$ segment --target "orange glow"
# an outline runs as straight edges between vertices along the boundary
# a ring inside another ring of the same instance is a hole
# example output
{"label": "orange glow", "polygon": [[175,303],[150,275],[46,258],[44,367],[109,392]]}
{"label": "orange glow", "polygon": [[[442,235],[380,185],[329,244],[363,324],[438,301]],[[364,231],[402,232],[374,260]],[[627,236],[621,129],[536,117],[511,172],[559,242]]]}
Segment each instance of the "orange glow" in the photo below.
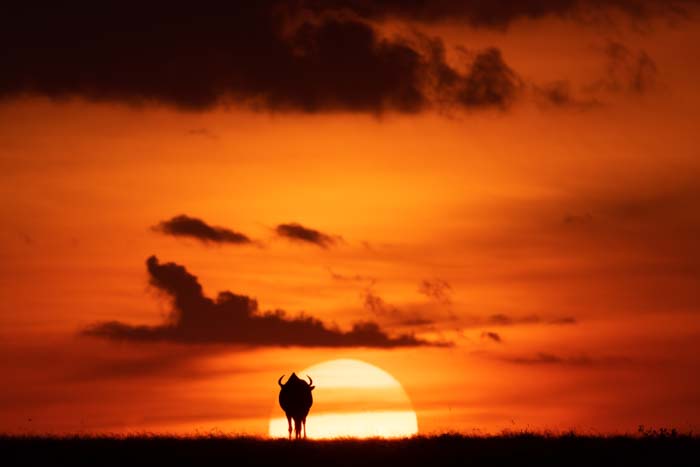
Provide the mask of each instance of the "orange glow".
{"label": "orange glow", "polygon": [[[301,371],[300,375],[312,375],[316,388],[313,392],[315,402],[307,419],[307,437],[316,439],[346,437],[366,438],[371,437],[397,438],[411,436],[418,433],[417,418],[407,394],[399,382],[388,373],[377,367],[361,361],[349,359],[340,359],[320,363]],[[274,437],[287,437],[288,433],[287,419],[283,417],[273,417],[269,423],[269,436]]]}

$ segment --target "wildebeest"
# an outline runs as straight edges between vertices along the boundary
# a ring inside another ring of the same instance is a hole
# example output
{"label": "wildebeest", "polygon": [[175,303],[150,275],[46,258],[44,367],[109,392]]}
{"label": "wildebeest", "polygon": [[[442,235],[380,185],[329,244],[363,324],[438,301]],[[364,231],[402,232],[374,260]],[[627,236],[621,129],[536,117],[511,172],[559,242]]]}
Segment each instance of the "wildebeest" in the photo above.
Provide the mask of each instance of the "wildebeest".
{"label": "wildebeest", "polygon": [[294,420],[295,437],[299,440],[303,427],[303,435],[306,439],[306,418],[313,403],[312,391],[315,387],[311,378],[307,376],[309,380],[309,384],[297,377],[293,372],[286,383],[282,384],[283,375],[279,378],[278,383],[281,388],[279,395],[279,402],[287,418],[288,422],[289,439],[291,439],[292,427],[291,421]]}

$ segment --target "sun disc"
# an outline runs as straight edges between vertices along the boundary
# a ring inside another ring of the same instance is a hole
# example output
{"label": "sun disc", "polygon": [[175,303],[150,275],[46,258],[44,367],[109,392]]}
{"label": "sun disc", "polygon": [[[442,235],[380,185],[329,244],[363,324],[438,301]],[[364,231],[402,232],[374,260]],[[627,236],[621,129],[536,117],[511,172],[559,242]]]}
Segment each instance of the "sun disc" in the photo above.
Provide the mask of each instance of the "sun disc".
{"label": "sun disc", "polygon": [[[407,394],[400,382],[387,372],[375,366],[362,361],[350,359],[340,359],[320,363],[307,368],[298,373],[299,377],[311,376],[316,387],[313,392],[314,404],[307,419],[307,437],[316,439],[344,437],[366,438],[371,437],[401,438],[414,435],[418,433],[417,417]],[[269,420],[269,436],[274,437],[288,437],[287,421],[278,405],[273,413],[280,414]]]}

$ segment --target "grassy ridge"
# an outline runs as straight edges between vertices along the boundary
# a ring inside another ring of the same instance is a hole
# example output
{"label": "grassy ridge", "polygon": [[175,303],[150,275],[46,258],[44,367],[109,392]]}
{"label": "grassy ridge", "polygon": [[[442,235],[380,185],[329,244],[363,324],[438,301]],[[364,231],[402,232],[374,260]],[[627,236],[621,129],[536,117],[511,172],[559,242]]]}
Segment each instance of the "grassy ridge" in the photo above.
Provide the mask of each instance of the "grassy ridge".
{"label": "grassy ridge", "polygon": [[355,466],[360,467],[383,466],[413,466],[432,467],[442,465],[494,466],[648,466],[700,466],[700,437],[664,433],[636,437],[622,436],[599,436],[518,434],[484,437],[445,435],[394,440],[373,439],[369,440],[346,439],[322,441],[294,441],[225,436],[181,437],[150,435],[107,437],[64,437],[0,436],[0,464],[50,467],[60,465],[83,466],[129,466],[133,465],[170,466],[188,465],[197,466],[279,465],[284,466]]}

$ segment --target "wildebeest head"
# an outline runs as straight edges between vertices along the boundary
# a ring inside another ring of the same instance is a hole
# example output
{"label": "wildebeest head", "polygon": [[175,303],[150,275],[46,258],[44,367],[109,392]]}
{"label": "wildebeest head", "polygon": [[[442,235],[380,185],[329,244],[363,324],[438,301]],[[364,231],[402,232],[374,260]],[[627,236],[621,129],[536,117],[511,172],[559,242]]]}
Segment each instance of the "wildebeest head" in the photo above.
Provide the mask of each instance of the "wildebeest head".
{"label": "wildebeest head", "polygon": [[316,388],[313,385],[313,381],[310,376],[306,375],[309,380],[309,383],[307,383],[303,380],[297,377],[296,373],[292,373],[285,384],[282,383],[283,375],[279,378],[278,383],[281,388],[283,388],[291,384],[292,387],[299,387],[308,386],[310,391]]}

